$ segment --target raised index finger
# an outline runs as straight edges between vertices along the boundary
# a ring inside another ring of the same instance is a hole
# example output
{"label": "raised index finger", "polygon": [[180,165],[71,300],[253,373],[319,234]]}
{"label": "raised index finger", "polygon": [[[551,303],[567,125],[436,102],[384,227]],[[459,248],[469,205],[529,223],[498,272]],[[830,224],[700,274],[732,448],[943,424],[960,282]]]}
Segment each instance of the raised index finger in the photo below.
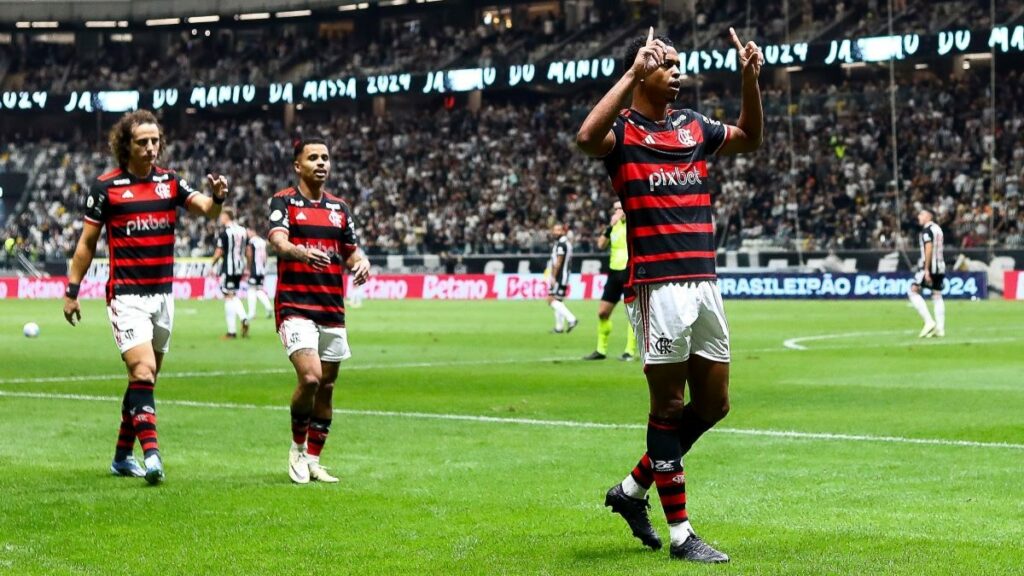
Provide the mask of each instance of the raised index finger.
{"label": "raised index finger", "polygon": [[646,43],[647,47],[653,43],[654,37],[653,26],[652,26],[650,27],[649,28],[649,32]]}
{"label": "raised index finger", "polygon": [[732,43],[739,53],[743,51],[743,46],[738,37],[733,27],[730,27],[729,30],[730,35],[730,39]]}

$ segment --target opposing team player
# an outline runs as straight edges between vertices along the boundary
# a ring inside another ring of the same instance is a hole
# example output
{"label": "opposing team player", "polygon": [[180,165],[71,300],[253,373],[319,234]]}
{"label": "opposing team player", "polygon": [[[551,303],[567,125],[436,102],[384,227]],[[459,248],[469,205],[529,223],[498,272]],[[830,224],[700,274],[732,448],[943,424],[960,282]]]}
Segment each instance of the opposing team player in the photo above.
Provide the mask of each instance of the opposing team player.
{"label": "opposing team player", "polygon": [[571,332],[578,324],[577,319],[565,305],[563,301],[567,293],[570,277],[572,253],[572,245],[567,236],[563,224],[554,224],[551,233],[555,241],[552,250],[548,268],[550,275],[548,282],[549,292],[547,298],[548,305],[553,309],[555,318],[555,326],[552,332],[558,334]]}
{"label": "opposing team player", "polygon": [[304,484],[310,481],[337,482],[320,464],[320,456],[329,432],[333,415],[332,396],[341,361],[351,357],[345,324],[343,269],[348,268],[356,285],[363,284],[369,277],[369,263],[359,247],[350,208],[345,202],[324,189],[331,167],[327,143],[320,139],[299,140],[294,147],[294,168],[299,180],[298,185],[278,192],[271,200],[269,241],[278,254],[278,282],[275,300],[276,322],[280,336],[299,380],[291,401],[292,443],[289,455],[289,474],[293,482]]}
{"label": "opposing team player", "polygon": [[[922,228],[919,239],[921,253],[920,268],[908,293],[908,298],[925,323],[919,334],[920,338],[945,337],[945,308],[942,292],[944,288],[945,264],[943,254],[943,231],[935,221],[933,213],[926,209],[919,212],[917,218]],[[922,289],[930,290],[934,309],[934,320],[929,313],[928,307],[921,293]]]}
{"label": "opposing team player", "polygon": [[[122,403],[121,422],[111,471],[114,475],[144,477],[151,485],[163,480],[164,470],[158,444],[154,389],[163,358],[169,348],[174,312],[172,295],[174,235],[178,208],[184,208],[193,214],[214,218],[220,214],[227,190],[227,180],[222,176],[206,175],[213,192],[212,197],[200,193],[173,172],[155,165],[163,148],[162,131],[154,115],[145,109],[124,115],[111,129],[109,137],[110,150],[119,168],[96,178],[87,195],[82,233],[78,241],[68,275],[69,282],[64,301],[64,316],[74,326],[82,319],[78,297],[81,281],[93,259],[102,228],[106,226],[110,268],[106,290],[107,310],[116,343],[127,369],[129,382]],[[145,470],[132,456],[136,437],[143,448]]]}
{"label": "opposing team player", "polygon": [[[693,532],[687,515],[683,458],[696,440],[729,412],[728,388],[730,355],[729,332],[716,279],[714,234],[707,160],[711,156],[755,151],[762,141],[763,114],[757,80],[764,57],[754,42],[742,45],[733,30],[729,31],[742,69],[741,110],[737,126],[724,125],[691,110],[668,108],[680,93],[680,57],[667,37],[654,37],[652,28],[647,36],[633,41],[625,60],[626,72],[591,111],[577,134],[577,145],[590,156],[602,158],[627,217],[629,258],[626,297],[627,311],[637,333],[651,400],[646,452],[630,475],[607,492],[605,503],[626,520],[635,535],[655,550],[662,544],[647,515],[646,493],[655,484],[671,533],[670,557],[702,562],[727,562],[729,557],[706,544]],[[684,389],[689,386],[690,403],[684,403]],[[620,109],[632,97],[631,108]]]}
{"label": "opposing team player", "polygon": [[[627,278],[628,249],[625,216],[620,201],[613,203],[613,211],[610,223],[598,241],[598,249],[604,249],[610,245],[609,272],[599,305],[598,316],[598,338],[596,350],[582,359],[587,360],[602,360],[607,357],[608,343],[612,330],[611,314],[622,296]],[[637,353],[637,344],[631,323],[627,322],[625,350],[619,359],[632,362]]]}
{"label": "opposing team player", "polygon": [[255,318],[257,298],[264,309],[267,319],[271,316],[273,308],[268,295],[264,288],[264,283],[268,259],[266,247],[267,243],[250,225],[247,229],[248,239],[248,245],[246,249],[246,258],[248,274],[248,313],[247,317],[250,323]]}
{"label": "opposing team player", "polygon": [[224,339],[237,339],[237,319],[242,324],[242,337],[247,337],[250,325],[247,314],[237,294],[246,271],[246,248],[248,241],[246,229],[235,222],[233,208],[223,208],[219,221],[223,228],[218,236],[215,250],[211,263],[211,269],[216,270],[217,264],[221,264],[219,273],[224,301],[225,318],[227,329]]}

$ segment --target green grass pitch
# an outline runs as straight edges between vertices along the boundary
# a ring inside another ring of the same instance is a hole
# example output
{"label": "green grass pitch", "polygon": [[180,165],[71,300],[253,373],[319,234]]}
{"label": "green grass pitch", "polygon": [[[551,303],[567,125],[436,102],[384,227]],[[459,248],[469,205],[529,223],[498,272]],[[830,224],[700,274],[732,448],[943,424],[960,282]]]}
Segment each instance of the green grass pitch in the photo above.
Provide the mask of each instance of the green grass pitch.
{"label": "green grass pitch", "polygon": [[[285,471],[290,434],[287,407],[294,377],[269,319],[257,319],[247,341],[222,341],[223,311],[220,302],[179,301],[172,347],[157,387],[160,439],[168,479],[159,487],[108,475],[125,381],[101,301],[84,301],[82,326],[65,325],[58,301],[0,301],[0,574],[566,574],[1024,575],[1024,306],[1011,302],[949,302],[946,339],[917,340],[919,320],[905,302],[726,302],[733,334],[732,413],[687,456],[689,508],[696,530],[734,559],[729,565],[710,567],[669,561],[667,551],[651,552],[630,536],[624,523],[602,506],[604,491],[624,477],[644,450],[647,393],[639,363],[579,361],[594,348],[596,303],[570,302],[582,322],[571,335],[548,335],[553,316],[542,302],[368,302],[348,315],[354,359],[344,364],[335,395],[337,412],[322,462],[343,479],[340,485],[292,486]],[[621,352],[626,317],[617,309],[611,352]],[[20,334],[26,321],[39,322],[42,336],[31,341]],[[651,517],[664,539],[668,532],[655,496]]]}

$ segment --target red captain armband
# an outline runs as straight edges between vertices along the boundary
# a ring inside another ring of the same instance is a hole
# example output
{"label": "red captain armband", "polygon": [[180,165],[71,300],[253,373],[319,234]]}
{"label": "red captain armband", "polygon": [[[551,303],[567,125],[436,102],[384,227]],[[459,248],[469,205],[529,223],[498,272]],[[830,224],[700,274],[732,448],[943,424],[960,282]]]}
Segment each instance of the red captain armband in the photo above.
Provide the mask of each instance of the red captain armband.
{"label": "red captain armband", "polygon": [[350,256],[357,251],[358,247],[355,245],[342,244],[341,247],[341,253],[343,257],[343,261],[347,261]]}

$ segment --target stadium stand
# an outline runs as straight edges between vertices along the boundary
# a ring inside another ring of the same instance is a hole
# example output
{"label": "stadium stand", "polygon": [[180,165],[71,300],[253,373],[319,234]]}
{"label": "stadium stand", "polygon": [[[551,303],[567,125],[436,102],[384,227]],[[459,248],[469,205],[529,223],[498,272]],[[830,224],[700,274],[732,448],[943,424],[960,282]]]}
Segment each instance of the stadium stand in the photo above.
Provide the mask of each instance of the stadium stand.
{"label": "stadium stand", "polygon": [[[368,253],[398,255],[544,252],[548,228],[555,219],[567,221],[584,253],[605,220],[611,192],[601,163],[587,160],[573,148],[576,128],[600,92],[592,88],[543,94],[509,91],[486,96],[480,109],[395,105],[382,115],[368,109],[326,107],[296,115],[296,124],[285,129],[280,111],[194,115],[169,121],[165,164],[197,182],[210,169],[225,173],[233,186],[232,199],[245,221],[262,228],[266,198],[291,183],[290,142],[295,135],[322,132],[334,142],[334,189],[353,204]],[[901,70],[898,81],[901,206],[895,203],[887,71],[882,69],[859,72],[793,74],[793,103],[788,103],[783,75],[762,75],[767,130],[765,146],[755,156],[720,159],[715,166],[718,243],[721,248],[886,249],[895,246],[897,228],[908,236],[917,207],[933,206],[952,246],[1021,246],[1024,166],[1024,77],[1014,68],[1001,76],[997,91],[995,166],[990,161],[988,72],[963,71],[949,76],[928,70]],[[489,23],[461,29],[429,20],[387,20],[372,39],[342,32],[313,39],[274,27],[192,34],[191,30],[153,32],[161,41],[104,48],[102,61],[76,57],[72,47],[34,42],[3,46],[4,86],[55,86],[71,89],[98,83],[112,88],[166,85],[174,81],[264,83],[271,79],[428,69],[621,53],[621,46],[652,14],[593,11],[574,32],[556,14],[540,14],[512,28],[498,10]],[[3,237],[16,237],[19,250],[37,260],[67,258],[75,247],[83,188],[110,164],[101,138],[81,132],[63,140],[9,135],[0,154],[0,170],[30,172],[32,189],[23,207],[2,224]],[[785,40],[785,22],[775,3],[701,1],[693,13],[666,14],[672,35],[697,46],[721,41],[712,31],[733,25],[753,30],[758,41]],[[810,0],[792,3],[790,38],[879,32],[879,2],[860,0],[838,3]],[[935,30],[981,17],[984,2],[943,2],[925,5],[897,2],[896,31]],[[686,87],[679,103],[725,121],[736,117],[736,76],[722,73]],[[179,255],[204,256],[213,251],[214,225],[190,220],[180,230],[176,249]],[[997,21],[1021,19],[1024,1],[1001,3]]]}

